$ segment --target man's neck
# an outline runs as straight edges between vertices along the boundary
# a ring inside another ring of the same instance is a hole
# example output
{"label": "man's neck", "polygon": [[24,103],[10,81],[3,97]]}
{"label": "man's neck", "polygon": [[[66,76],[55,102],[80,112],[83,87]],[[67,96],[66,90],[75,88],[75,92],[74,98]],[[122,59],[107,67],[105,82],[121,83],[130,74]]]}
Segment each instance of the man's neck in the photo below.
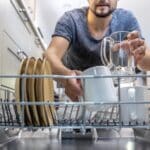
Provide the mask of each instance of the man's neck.
{"label": "man's neck", "polygon": [[95,16],[95,14],[89,10],[88,11],[87,17],[88,27],[92,28],[92,30],[97,31],[103,31],[107,29],[111,20],[112,16],[113,15],[111,15],[107,17],[106,17],[102,18],[104,17],[99,17]]}

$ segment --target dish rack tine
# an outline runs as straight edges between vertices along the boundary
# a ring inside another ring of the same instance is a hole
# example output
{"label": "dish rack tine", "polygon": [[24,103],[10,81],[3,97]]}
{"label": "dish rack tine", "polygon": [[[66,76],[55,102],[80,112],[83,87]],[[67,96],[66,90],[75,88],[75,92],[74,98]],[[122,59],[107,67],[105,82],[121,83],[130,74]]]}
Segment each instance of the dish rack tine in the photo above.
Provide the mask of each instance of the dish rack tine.
{"label": "dish rack tine", "polygon": [[[15,114],[14,112],[16,121],[20,126],[21,124],[19,116],[17,109],[17,106],[15,105],[13,105],[13,107]],[[16,102],[15,98],[14,100],[13,98],[12,102]]]}
{"label": "dish rack tine", "polygon": [[[6,125],[6,119],[5,112],[3,104],[1,104],[2,112],[4,121],[4,125]],[[2,98],[1,100],[0,98],[0,102],[3,102]],[[3,124],[3,119],[2,122]]]}
{"label": "dish rack tine", "polygon": [[68,106],[69,105],[66,105],[64,111],[62,118],[64,121],[65,119],[66,114]]}
{"label": "dish rack tine", "polygon": [[108,119],[112,120],[112,118],[114,111],[114,104],[111,109],[110,116],[110,118]]}
{"label": "dish rack tine", "polygon": [[79,114],[80,106],[77,106],[77,112],[76,110],[75,120],[77,121],[78,116]]}
{"label": "dish rack tine", "polygon": [[0,113],[0,123],[2,123],[2,113]]}
{"label": "dish rack tine", "polygon": [[5,104],[4,105],[7,118],[7,120],[6,120],[8,124],[9,126],[10,124],[10,118],[8,108],[8,104],[6,102],[8,101],[6,99],[4,100]]}
{"label": "dish rack tine", "polygon": [[71,106],[71,108],[69,116],[69,120],[71,120],[71,118],[74,106]]}
{"label": "dish rack tine", "polygon": [[[14,113],[12,114],[12,112],[11,111],[13,110],[11,108],[12,108],[12,104],[10,104],[8,105],[8,111],[10,116],[10,120],[11,120],[12,125],[14,125],[13,116]],[[6,101],[9,102],[9,99],[7,99]],[[13,112],[14,112],[14,111]]]}
{"label": "dish rack tine", "polygon": [[89,115],[89,123],[91,123],[92,117],[92,112],[90,112]]}
{"label": "dish rack tine", "polygon": [[[3,112],[2,105],[1,103],[0,105],[1,109],[0,108],[1,112],[1,117],[0,118],[2,124],[3,121]],[[0,97],[0,103],[2,102],[2,99]]]}

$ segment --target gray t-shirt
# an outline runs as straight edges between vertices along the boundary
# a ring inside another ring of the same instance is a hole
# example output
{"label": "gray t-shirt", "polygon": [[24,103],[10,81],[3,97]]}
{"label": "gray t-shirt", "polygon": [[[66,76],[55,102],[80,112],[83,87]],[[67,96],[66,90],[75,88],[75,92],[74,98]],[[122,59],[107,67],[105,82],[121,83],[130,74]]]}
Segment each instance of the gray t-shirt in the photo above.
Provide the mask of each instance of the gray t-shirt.
{"label": "gray t-shirt", "polygon": [[[102,39],[98,40],[94,38],[93,38],[88,29],[87,22],[87,17],[86,19],[88,8],[86,7],[80,9],[76,9],[66,12],[65,13],[59,20],[56,25],[54,35],[53,33],[52,37],[56,36],[60,36],[65,38],[70,42],[70,46],[63,60],[65,65],[71,69],[75,69],[82,70],[86,69],[90,67],[100,65],[104,65],[102,61],[102,59],[100,55],[100,51],[101,43]],[[113,16],[108,29],[104,37],[109,35],[114,32],[119,31],[131,31],[136,30],[140,31],[139,25],[136,19],[131,12],[128,11],[123,9],[117,9],[113,12]]]}

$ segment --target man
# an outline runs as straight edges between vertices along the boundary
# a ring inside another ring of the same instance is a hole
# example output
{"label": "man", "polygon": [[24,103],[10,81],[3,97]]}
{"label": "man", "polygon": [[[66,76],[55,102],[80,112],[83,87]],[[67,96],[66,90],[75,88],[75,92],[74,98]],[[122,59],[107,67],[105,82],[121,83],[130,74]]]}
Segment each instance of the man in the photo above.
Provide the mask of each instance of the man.
{"label": "man", "polygon": [[[136,61],[141,68],[148,69],[148,55],[145,55],[145,51],[147,54],[147,48],[143,39],[139,38],[141,37],[140,29],[138,23],[136,19],[131,12],[121,9],[117,9],[117,4],[118,0],[88,0],[90,6],[87,8],[76,9],[65,13],[60,19],[57,23],[54,34],[52,36],[52,40],[45,54],[43,54],[47,57],[51,64],[53,74],[68,75],[78,75],[82,71],[90,67],[100,65],[104,65],[101,60],[100,53],[100,47],[102,39],[106,36],[108,36],[112,33],[118,31],[127,31],[131,32],[127,38],[129,44]],[[80,80],[76,79],[69,79],[65,80],[61,79],[63,80],[59,80],[64,87],[65,87],[65,91],[68,96],[73,100],[77,100],[79,96],[83,95]]]}

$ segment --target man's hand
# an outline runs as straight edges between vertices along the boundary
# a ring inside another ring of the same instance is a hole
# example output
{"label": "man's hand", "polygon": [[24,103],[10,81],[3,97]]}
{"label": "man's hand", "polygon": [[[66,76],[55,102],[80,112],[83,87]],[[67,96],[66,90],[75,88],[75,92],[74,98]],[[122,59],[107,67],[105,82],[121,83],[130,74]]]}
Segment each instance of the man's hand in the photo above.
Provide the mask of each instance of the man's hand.
{"label": "man's hand", "polygon": [[134,56],[136,64],[138,64],[142,59],[145,55],[146,47],[145,41],[144,40],[140,38],[138,31],[132,31],[134,32],[130,32],[127,36],[127,39],[129,43],[130,49],[131,54]]}
{"label": "man's hand", "polygon": [[129,56],[132,55],[133,55],[135,59],[135,63],[138,64],[142,59],[145,55],[146,47],[145,41],[144,40],[140,38],[138,31],[134,31],[130,32],[127,36],[125,40],[120,43],[118,43],[114,44],[113,49],[113,51],[117,51],[121,48],[127,51],[127,52]]}
{"label": "man's hand", "polygon": [[[78,101],[80,96],[84,95],[83,94],[81,83],[81,80],[80,79],[72,78],[71,79],[67,79],[67,80],[64,87],[65,87],[65,93],[68,94],[66,95],[70,97],[72,101]],[[79,75],[82,73],[79,71],[75,70],[74,69],[70,75],[73,76]]]}

